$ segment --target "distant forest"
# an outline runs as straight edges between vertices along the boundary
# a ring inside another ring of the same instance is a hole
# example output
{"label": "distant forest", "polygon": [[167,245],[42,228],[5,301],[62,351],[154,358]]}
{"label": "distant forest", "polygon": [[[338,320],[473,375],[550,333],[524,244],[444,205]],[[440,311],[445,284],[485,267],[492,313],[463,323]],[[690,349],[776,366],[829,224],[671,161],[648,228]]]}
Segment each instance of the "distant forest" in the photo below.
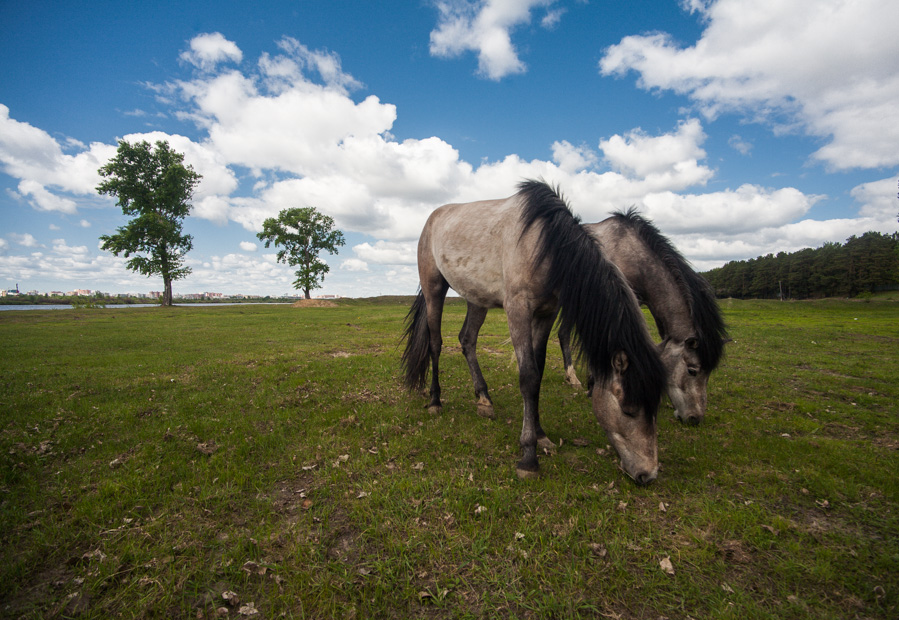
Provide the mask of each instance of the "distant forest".
{"label": "distant forest", "polygon": [[853,235],[844,244],[830,242],[816,249],[807,248],[793,253],[782,252],[747,260],[731,262],[702,274],[712,285],[718,297],[784,299],[797,299],[864,296],[878,291],[899,289],[899,233],[887,234],[868,232],[859,237]]}

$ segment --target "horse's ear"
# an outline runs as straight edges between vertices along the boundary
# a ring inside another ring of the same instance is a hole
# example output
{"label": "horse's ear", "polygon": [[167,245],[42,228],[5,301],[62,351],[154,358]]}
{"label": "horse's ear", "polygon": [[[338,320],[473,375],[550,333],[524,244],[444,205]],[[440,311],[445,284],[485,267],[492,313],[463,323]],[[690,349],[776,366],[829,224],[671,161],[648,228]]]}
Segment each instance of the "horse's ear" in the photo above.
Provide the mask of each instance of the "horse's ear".
{"label": "horse's ear", "polygon": [[619,373],[624,373],[626,370],[629,364],[627,356],[623,351],[619,351],[614,354],[613,361],[613,366],[615,370]]}
{"label": "horse's ear", "polygon": [[692,350],[698,349],[699,344],[698,339],[694,337],[690,337],[685,340],[685,344],[688,349],[694,349]]}

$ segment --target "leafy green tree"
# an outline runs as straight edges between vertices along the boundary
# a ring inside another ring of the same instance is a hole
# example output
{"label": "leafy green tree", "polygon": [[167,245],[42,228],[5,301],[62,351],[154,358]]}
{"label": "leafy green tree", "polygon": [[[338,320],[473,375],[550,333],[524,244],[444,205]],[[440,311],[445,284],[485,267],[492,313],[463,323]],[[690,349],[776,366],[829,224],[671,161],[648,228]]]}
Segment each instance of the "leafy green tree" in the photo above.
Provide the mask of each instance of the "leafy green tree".
{"label": "leafy green tree", "polygon": [[267,218],[263,224],[263,230],[257,234],[258,239],[265,241],[266,249],[272,244],[280,248],[276,260],[297,268],[294,288],[303,290],[306,299],[310,299],[310,290],[319,288],[329,270],[328,264],[318,256],[323,249],[331,254],[337,254],[337,247],[345,244],[343,233],[334,227],[334,220],[330,217],[320,213],[313,207],[283,209],[276,218]]}
{"label": "leafy green tree", "polygon": [[190,212],[193,190],[202,177],[190,167],[183,164],[183,155],[171,149],[166,141],[157,141],[154,147],[145,141],[134,144],[121,140],[115,157],[98,170],[104,180],[97,187],[98,194],[115,196],[124,214],[135,217],[111,235],[101,235],[102,249],[129,258],[126,267],[148,277],[160,274],[164,284],[162,306],[172,306],[172,282],[188,275],[192,271],[184,263],[186,253],[192,249],[192,236],[181,233],[183,220]]}

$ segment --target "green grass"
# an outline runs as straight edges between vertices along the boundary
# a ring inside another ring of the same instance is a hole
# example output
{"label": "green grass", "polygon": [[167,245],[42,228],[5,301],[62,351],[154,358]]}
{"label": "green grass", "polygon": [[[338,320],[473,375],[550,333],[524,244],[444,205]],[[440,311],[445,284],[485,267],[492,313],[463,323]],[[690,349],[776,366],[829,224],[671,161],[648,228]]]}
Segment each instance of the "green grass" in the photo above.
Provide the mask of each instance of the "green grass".
{"label": "green grass", "polygon": [[[347,301],[334,309],[257,306],[4,312],[0,319],[0,618],[215,617],[220,607],[233,619],[256,608],[259,618],[617,618],[891,618],[899,616],[899,419],[899,305],[889,301],[721,302],[733,338],[722,366],[711,378],[709,414],[700,428],[679,425],[666,405],[659,414],[660,477],[651,487],[637,488],[619,471],[584,394],[564,384],[559,348],[552,344],[542,394],[543,426],[561,448],[541,458],[541,478],[523,482],[515,476],[521,413],[515,363],[503,312],[491,312],[481,332],[479,356],[497,408],[496,421],[477,417],[469,374],[455,337],[464,317],[464,304],[450,302],[444,315],[443,415],[428,416],[425,395],[406,393],[400,388],[398,339],[411,298]],[[669,557],[674,575],[659,567]]]}

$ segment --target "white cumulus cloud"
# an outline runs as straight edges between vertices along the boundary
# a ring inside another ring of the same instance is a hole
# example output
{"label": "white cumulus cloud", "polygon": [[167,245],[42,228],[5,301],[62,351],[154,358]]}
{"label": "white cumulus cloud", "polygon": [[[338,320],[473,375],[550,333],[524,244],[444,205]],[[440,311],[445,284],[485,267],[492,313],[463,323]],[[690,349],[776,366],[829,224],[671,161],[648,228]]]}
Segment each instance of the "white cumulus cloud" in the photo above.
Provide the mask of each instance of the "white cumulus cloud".
{"label": "white cumulus cloud", "polygon": [[829,141],[811,156],[833,169],[874,168],[899,164],[899,107],[895,103],[899,98],[899,39],[894,28],[899,21],[899,3],[876,0],[796,0],[790,1],[692,0],[684,6],[700,14],[706,26],[698,43],[684,48],[666,33],[657,33],[629,36],[607,49],[600,63],[601,74],[623,76],[633,70],[639,75],[638,84],[647,90],[669,90],[689,96],[708,118],[728,111],[780,128],[800,127],[809,134]]}
{"label": "white cumulus cloud", "polygon": [[[516,27],[530,22],[532,10],[539,7],[550,7],[556,0],[440,0],[437,4],[439,15],[437,28],[430,34],[430,50],[432,55],[443,57],[456,57],[467,51],[478,52],[478,74],[493,80],[499,80],[511,74],[522,73],[527,69],[511,39],[511,32]],[[548,11],[541,21],[544,28],[551,28],[557,25],[562,15],[561,11]]]}
{"label": "white cumulus cloud", "polygon": [[340,266],[340,269],[348,271],[357,272],[366,272],[370,271],[368,265],[365,261],[359,259],[351,258],[343,261]]}
{"label": "white cumulus cloud", "polygon": [[242,52],[234,42],[227,40],[220,32],[203,34],[192,39],[189,44],[189,49],[183,52],[180,57],[183,61],[187,62],[204,71],[209,71],[215,68],[219,63],[227,61],[240,63],[242,59]]}
{"label": "white cumulus cloud", "polygon": [[373,245],[367,242],[354,246],[353,250],[360,259],[373,263],[395,265],[417,265],[417,242],[391,242],[380,240]]}

